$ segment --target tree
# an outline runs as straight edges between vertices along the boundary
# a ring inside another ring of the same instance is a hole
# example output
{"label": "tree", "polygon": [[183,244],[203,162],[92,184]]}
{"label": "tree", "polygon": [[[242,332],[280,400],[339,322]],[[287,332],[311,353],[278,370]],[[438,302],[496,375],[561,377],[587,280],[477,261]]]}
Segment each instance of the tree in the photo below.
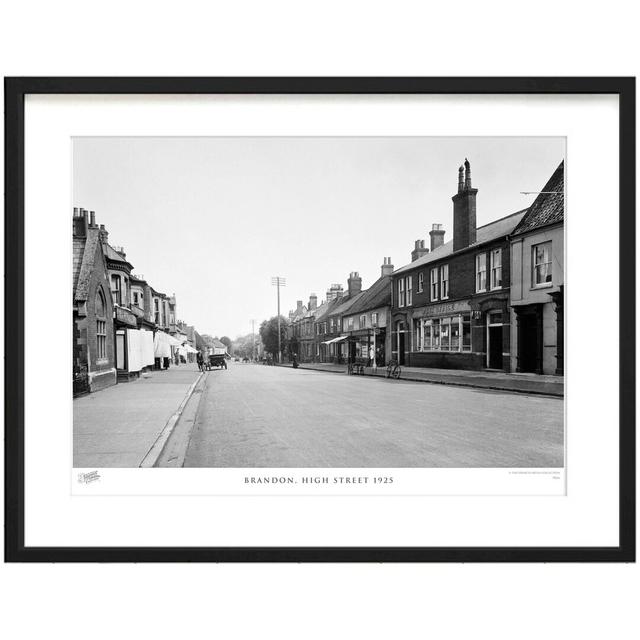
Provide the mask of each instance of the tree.
{"label": "tree", "polygon": [[219,339],[227,348],[227,352],[228,350],[231,354],[231,350],[232,342],[230,338],[226,336],[224,336]]}
{"label": "tree", "polygon": [[[272,354],[274,358],[278,358],[278,317],[274,316],[268,320],[263,321],[260,327],[259,331],[262,342],[266,351]],[[281,345],[284,350],[286,344],[287,322],[285,317],[280,316],[280,329]]]}

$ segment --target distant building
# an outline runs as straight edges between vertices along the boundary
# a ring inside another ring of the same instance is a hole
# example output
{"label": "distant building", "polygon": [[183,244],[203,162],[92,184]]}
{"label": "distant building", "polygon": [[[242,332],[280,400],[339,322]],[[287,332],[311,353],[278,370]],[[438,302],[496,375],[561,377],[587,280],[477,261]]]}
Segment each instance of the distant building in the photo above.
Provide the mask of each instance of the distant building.
{"label": "distant building", "polygon": [[347,341],[350,361],[354,362],[358,359],[369,361],[375,359],[375,365],[382,367],[386,365],[391,356],[391,333],[389,329],[391,314],[391,293],[393,266],[390,258],[384,257],[381,269],[381,277],[355,301],[343,315],[342,320],[342,333],[349,336]]}
{"label": "distant building", "polygon": [[563,375],[564,371],[564,200],[564,163],[562,161],[511,235],[511,328],[513,349],[511,355],[512,369],[518,372],[528,372]]}
{"label": "distant building", "polygon": [[101,238],[101,232],[95,222],[95,213],[75,208],[73,218],[73,389],[75,395],[104,388],[116,383],[114,339],[113,303],[111,298],[109,276]]}
{"label": "distant building", "polygon": [[362,279],[357,272],[351,272],[348,279],[346,293],[342,292],[342,287],[336,292],[337,296],[333,299],[329,308],[323,318],[326,328],[326,332],[322,337],[326,338],[322,341],[327,350],[327,361],[340,364],[347,362],[348,356],[347,338],[348,334],[343,331],[343,318],[358,299],[364,295],[362,288]]}

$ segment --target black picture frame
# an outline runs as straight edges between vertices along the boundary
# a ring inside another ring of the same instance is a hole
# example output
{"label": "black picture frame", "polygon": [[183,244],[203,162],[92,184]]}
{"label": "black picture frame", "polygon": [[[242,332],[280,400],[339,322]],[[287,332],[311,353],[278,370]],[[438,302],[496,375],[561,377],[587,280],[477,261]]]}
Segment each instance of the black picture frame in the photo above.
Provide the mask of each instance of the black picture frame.
{"label": "black picture frame", "polygon": [[[635,562],[635,144],[635,77],[359,77],[218,77],[25,77],[5,79],[5,488],[5,561],[12,562]],[[234,547],[26,547],[24,535],[25,500],[24,473],[24,318],[24,166],[25,138],[24,103],[27,94],[439,94],[617,94],[619,101],[620,262],[619,267],[620,306],[619,397],[619,545],[614,547]]]}

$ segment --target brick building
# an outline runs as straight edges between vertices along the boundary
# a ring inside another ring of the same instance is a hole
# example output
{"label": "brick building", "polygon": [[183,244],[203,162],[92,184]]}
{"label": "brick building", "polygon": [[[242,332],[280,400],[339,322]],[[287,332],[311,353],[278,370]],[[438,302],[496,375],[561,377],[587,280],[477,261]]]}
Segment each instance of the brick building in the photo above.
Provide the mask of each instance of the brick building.
{"label": "brick building", "polygon": [[362,279],[357,272],[351,272],[347,281],[347,291],[343,292],[341,285],[333,285],[331,299],[327,310],[323,315],[322,328],[324,333],[318,335],[317,339],[325,348],[325,361],[335,363],[345,363],[348,358],[348,348],[346,343],[348,335],[343,332],[343,317],[357,300],[363,296],[362,285]]}
{"label": "brick building", "polygon": [[511,357],[513,371],[564,375],[564,320],[563,316],[564,284],[564,163],[562,161],[511,235],[511,332],[513,348]]}
{"label": "brick building", "polygon": [[105,388],[116,383],[114,340],[113,307],[106,261],[104,254],[100,228],[95,224],[95,213],[74,207],[73,220],[73,383],[74,395]]}
{"label": "brick building", "polygon": [[525,214],[520,211],[480,227],[476,227],[476,197],[478,190],[472,187],[470,162],[466,161],[459,169],[457,193],[453,197],[453,239],[444,243],[445,232],[440,225],[434,225],[430,233],[431,241],[429,250],[418,240],[412,253],[412,262],[393,273],[391,316],[391,354],[399,363],[414,366],[479,370],[485,368],[509,371],[511,366],[510,349],[510,243],[508,237]]}
{"label": "brick building", "polygon": [[349,358],[353,363],[359,359],[369,361],[373,352],[377,366],[384,367],[390,358],[391,350],[391,334],[389,330],[391,313],[391,294],[393,266],[390,258],[384,257],[381,269],[381,277],[368,289],[342,314],[342,328],[343,334],[349,336],[347,341]]}

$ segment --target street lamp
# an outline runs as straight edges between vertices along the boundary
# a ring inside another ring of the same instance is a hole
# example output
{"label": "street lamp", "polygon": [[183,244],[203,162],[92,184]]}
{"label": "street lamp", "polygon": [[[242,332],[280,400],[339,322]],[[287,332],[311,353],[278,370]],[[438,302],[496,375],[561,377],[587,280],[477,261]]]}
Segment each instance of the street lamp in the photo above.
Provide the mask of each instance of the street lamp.
{"label": "street lamp", "polygon": [[277,313],[278,335],[278,363],[280,364],[282,360],[281,337],[280,305],[280,287],[286,286],[286,278],[277,276],[271,278],[272,286],[277,286]]}

